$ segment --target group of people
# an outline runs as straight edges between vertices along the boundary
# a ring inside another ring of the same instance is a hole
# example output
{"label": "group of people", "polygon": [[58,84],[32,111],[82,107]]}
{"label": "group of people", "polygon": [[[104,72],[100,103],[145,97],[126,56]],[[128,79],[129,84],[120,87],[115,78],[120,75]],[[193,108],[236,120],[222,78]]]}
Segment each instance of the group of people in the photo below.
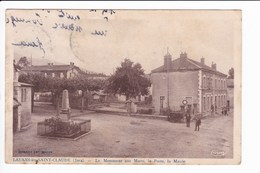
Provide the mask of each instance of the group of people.
{"label": "group of people", "polygon": [[[189,127],[190,127],[191,117],[191,110],[188,108],[187,107],[185,112],[186,122],[186,126]],[[195,118],[195,131],[199,131],[200,126],[201,124],[201,120],[200,116],[195,116],[194,120]]]}
{"label": "group of people", "polygon": [[[229,107],[227,105],[226,107],[222,107],[222,109],[221,114],[225,116],[228,116]],[[214,105],[211,105],[211,114],[213,115],[215,111],[217,109],[216,105],[214,109]]]}
{"label": "group of people", "polygon": [[[186,125],[188,127],[190,127],[191,117],[191,108],[186,106],[185,109]],[[201,123],[201,116],[197,115],[194,117],[195,123],[195,131],[199,131]],[[223,107],[221,113],[223,114],[221,115],[228,116],[229,107],[227,106],[228,107]],[[211,109],[212,115],[214,112],[214,107],[212,104]]]}

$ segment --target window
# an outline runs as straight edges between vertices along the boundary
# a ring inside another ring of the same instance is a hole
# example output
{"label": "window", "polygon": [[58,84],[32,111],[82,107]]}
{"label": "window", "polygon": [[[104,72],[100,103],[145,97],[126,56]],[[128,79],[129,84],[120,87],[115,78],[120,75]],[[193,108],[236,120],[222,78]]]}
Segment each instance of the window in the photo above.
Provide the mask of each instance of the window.
{"label": "window", "polygon": [[210,105],[209,107],[210,103],[209,101],[209,97],[208,95],[207,104],[207,108],[209,111],[210,107]]}
{"label": "window", "polygon": [[210,107],[213,105],[213,96],[211,96]]}
{"label": "window", "polygon": [[208,77],[207,80],[207,88],[210,88],[210,77]]}
{"label": "window", "polygon": [[210,88],[213,89],[213,77],[211,77],[210,80]]}
{"label": "window", "polygon": [[205,112],[206,108],[206,99],[204,95],[203,100],[203,109]]}
{"label": "window", "polygon": [[192,99],[192,97],[186,97],[187,104],[192,105],[193,104]]}
{"label": "window", "polygon": [[204,88],[205,88],[206,82],[206,78],[207,77],[203,76],[203,83],[202,81],[203,85],[202,83],[203,87]]}

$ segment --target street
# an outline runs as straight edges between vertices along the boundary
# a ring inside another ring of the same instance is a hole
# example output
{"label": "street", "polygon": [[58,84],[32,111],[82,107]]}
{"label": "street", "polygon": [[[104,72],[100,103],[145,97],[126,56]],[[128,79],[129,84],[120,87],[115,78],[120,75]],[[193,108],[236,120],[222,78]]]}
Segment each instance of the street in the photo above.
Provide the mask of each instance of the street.
{"label": "street", "polygon": [[37,136],[37,122],[41,121],[55,114],[55,110],[45,109],[45,113],[41,113],[36,106],[35,111],[32,115],[32,124],[30,128],[24,131],[20,132],[14,134],[14,157],[22,156],[41,157],[106,157],[153,158],[232,158],[233,154],[233,133],[232,129],[233,125],[233,115],[227,116],[220,116],[208,117],[202,120],[202,124],[199,131],[194,131],[195,125],[193,120],[190,128],[186,128],[186,124],[171,123],[167,121],[159,120],[147,119],[116,115],[102,114],[93,112],[89,112],[83,115],[75,117],[77,119],[91,119],[92,132],[77,141],[67,140],[60,140],[45,138]]}

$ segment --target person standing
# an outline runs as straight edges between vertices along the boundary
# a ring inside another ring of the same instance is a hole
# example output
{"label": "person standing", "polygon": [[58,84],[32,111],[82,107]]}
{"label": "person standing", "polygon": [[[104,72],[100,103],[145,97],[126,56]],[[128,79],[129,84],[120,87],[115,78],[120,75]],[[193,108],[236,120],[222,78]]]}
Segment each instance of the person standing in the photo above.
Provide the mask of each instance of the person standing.
{"label": "person standing", "polygon": [[199,128],[201,124],[201,120],[200,117],[196,117],[195,122],[196,120],[195,125],[195,131],[199,131]]}
{"label": "person standing", "polygon": [[211,115],[214,115],[214,105],[211,105]]}
{"label": "person standing", "polygon": [[189,114],[187,115],[186,116],[186,126],[189,127],[190,127],[190,125],[191,115]]}
{"label": "person standing", "polygon": [[186,126],[189,127],[190,127],[190,123],[191,117],[190,112],[191,112],[189,108],[188,108],[186,112]]}

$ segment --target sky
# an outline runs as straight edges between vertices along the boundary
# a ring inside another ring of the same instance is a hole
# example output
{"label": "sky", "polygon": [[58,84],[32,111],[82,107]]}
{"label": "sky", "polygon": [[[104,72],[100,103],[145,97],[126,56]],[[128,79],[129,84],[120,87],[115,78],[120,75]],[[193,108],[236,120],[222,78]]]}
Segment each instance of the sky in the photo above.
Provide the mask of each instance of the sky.
{"label": "sky", "polygon": [[[7,34],[6,45],[8,51],[13,52],[14,56],[23,56],[32,57],[34,63],[46,63],[47,61],[67,64],[72,61],[78,66],[86,70],[100,73],[111,74],[120,64],[125,58],[129,58],[134,62],[140,63],[144,69],[145,73],[149,73],[154,69],[162,65],[164,56],[167,52],[167,47],[175,60],[182,51],[187,53],[189,58],[199,61],[203,56],[205,59],[205,63],[210,66],[212,62],[217,63],[217,69],[227,75],[229,69],[234,66],[234,61],[236,57],[241,49],[241,15],[240,11],[225,10],[114,10],[112,16],[110,10],[102,14],[102,10],[95,11],[85,10],[65,10],[61,11],[55,10],[8,10],[6,17]],[[21,41],[28,43],[30,42],[41,43],[41,50],[39,47],[25,46],[20,46]],[[62,28],[62,24],[65,26],[73,24],[73,31]],[[97,35],[98,31],[103,31],[104,35]],[[81,32],[76,31],[76,27],[81,28]],[[33,20],[40,21],[34,25]],[[30,22],[22,22],[21,18]]]}

